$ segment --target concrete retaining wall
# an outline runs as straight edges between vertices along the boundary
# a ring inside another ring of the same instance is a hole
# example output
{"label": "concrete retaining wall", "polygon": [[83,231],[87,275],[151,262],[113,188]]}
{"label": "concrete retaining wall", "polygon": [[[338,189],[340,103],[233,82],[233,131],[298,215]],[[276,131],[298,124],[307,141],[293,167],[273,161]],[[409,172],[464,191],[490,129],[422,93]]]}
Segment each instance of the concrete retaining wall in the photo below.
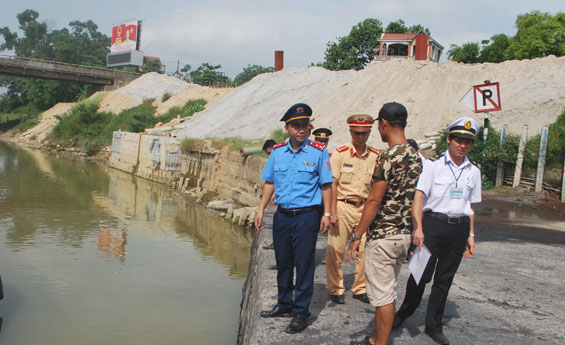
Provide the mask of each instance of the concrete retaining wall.
{"label": "concrete retaining wall", "polygon": [[261,192],[263,182],[260,175],[266,159],[256,156],[243,156],[237,151],[231,151],[228,146],[218,149],[213,148],[210,142],[205,142],[186,152],[181,151],[179,138],[124,132],[114,132],[111,157],[109,163],[111,167],[154,181],[168,184],[179,190],[187,190],[192,187],[203,193],[211,192],[216,193],[222,198],[233,201],[246,206],[257,206],[260,200],[258,196]]}

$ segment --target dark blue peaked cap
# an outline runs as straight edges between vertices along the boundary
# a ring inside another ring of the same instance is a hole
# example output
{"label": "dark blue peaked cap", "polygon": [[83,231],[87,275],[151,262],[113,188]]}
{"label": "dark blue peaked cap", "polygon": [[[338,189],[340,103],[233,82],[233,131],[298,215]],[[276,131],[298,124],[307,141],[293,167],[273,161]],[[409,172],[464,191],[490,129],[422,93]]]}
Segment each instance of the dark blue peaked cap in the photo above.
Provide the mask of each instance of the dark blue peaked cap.
{"label": "dark blue peaked cap", "polygon": [[284,121],[286,125],[291,122],[297,124],[304,124],[309,123],[312,113],[312,109],[307,104],[303,103],[297,103],[289,108],[280,121]]}

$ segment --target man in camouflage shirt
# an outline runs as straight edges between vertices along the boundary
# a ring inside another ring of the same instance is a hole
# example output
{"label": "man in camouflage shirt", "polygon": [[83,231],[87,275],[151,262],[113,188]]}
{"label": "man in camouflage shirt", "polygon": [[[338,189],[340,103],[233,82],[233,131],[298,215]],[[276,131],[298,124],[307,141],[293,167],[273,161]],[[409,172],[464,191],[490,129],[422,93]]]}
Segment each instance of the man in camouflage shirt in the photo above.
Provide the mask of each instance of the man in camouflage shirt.
{"label": "man in camouflage shirt", "polygon": [[371,192],[365,204],[359,225],[353,232],[345,260],[347,262],[354,256],[359,247],[362,234],[367,230],[367,242],[365,248],[365,269],[367,294],[371,303],[376,309],[376,333],[361,342],[354,342],[350,344],[364,344],[387,345],[392,327],[395,309],[397,278],[402,263],[407,255],[411,240],[411,205],[422,164],[421,160],[415,149],[410,146],[406,139],[404,131],[407,118],[406,108],[398,103],[393,102],[384,104],[379,113],[378,128],[382,141],[388,143],[388,148],[382,152],[377,162],[373,176],[375,180],[371,188]]}

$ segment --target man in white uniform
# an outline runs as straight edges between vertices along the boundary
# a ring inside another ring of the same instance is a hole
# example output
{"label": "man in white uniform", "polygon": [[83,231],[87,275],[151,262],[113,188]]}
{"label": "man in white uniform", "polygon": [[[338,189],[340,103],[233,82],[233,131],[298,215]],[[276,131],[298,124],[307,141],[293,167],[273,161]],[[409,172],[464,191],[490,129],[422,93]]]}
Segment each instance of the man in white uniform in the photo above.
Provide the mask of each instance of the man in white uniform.
{"label": "man in white uniform", "polygon": [[413,314],[419,305],[426,285],[434,277],[425,320],[425,332],[438,344],[449,344],[448,338],[443,334],[442,319],[449,290],[463,256],[471,257],[475,252],[474,229],[474,212],[470,204],[481,202],[481,176],[480,167],[474,162],[470,161],[467,157],[479,128],[475,120],[468,117],[462,117],[446,128],[447,134],[448,150],[425,161],[417,186],[412,207],[412,214],[414,227],[413,236],[413,244],[420,247],[425,245],[432,255],[418,285],[411,275],[407,284],[405,298],[395,316],[393,328],[401,326],[404,320]]}

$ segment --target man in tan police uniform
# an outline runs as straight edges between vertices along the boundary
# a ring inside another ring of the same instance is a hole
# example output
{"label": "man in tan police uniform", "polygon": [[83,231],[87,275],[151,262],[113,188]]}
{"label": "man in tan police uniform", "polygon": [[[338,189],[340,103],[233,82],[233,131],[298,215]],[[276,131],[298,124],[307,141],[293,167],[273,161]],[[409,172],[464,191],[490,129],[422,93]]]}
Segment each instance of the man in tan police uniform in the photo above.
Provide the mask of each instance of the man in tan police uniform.
{"label": "man in tan police uniform", "polygon": [[[326,254],[326,271],[330,298],[335,303],[344,304],[344,294],[345,290],[343,278],[342,267],[347,242],[355,226],[359,222],[365,201],[368,196],[374,170],[379,151],[366,145],[374,120],[371,116],[364,114],[356,114],[351,116],[346,120],[350,127],[350,132],[352,139],[351,143],[338,148],[331,158],[331,163],[333,180],[332,189],[332,211],[331,226],[328,236],[328,242]],[[366,294],[365,281],[364,257],[363,252],[365,237],[364,235],[357,258],[352,289],[353,297],[366,303],[370,303]]]}

